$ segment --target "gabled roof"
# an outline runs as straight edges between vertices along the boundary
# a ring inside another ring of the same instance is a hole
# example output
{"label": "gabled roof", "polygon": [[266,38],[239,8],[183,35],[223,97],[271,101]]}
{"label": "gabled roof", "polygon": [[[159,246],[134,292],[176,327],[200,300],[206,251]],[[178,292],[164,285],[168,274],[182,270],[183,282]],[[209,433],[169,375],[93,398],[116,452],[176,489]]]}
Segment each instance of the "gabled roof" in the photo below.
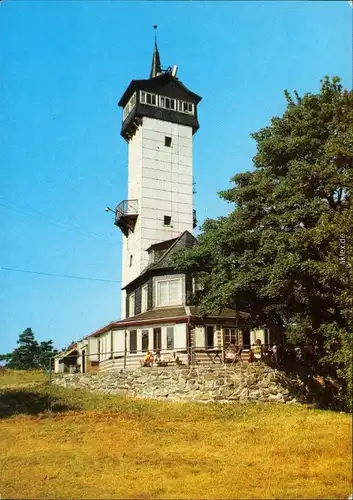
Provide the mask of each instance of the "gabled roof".
{"label": "gabled roof", "polygon": [[183,248],[187,248],[194,245],[197,240],[190,232],[186,230],[177,238],[172,240],[167,240],[171,242],[170,247],[164,252],[157,262],[150,264],[143,270],[141,274],[121,289],[125,289],[137,281],[146,276],[153,271],[164,269],[174,269],[173,262],[173,257],[176,252]]}
{"label": "gabled roof", "polygon": [[196,243],[196,239],[190,232],[186,230],[179,236],[165,252],[157,262],[152,265],[150,269],[158,269],[174,267],[172,263],[173,255],[180,250],[184,248],[187,248],[192,246]]}
{"label": "gabled roof", "polygon": [[77,348],[77,347],[76,343],[75,346],[72,348],[61,352],[56,355],[55,358],[75,357],[76,357],[80,356],[79,355]]}
{"label": "gabled roof", "polygon": [[150,252],[154,250],[159,250],[164,248],[168,248],[180,237],[176,237],[169,240],[166,240],[161,242],[155,243],[149,246],[146,250],[148,252]]}

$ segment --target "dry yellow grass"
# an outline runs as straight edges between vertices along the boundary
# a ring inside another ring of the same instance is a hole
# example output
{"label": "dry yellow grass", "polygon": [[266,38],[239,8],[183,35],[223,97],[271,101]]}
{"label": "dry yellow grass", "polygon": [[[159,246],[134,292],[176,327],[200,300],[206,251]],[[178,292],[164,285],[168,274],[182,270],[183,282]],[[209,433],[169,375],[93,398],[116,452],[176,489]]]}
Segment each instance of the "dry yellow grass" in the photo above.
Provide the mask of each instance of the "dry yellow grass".
{"label": "dry yellow grass", "polygon": [[26,371],[24,370],[0,370],[0,388],[11,387],[28,386],[28,384],[35,384],[45,382],[48,378],[43,371],[37,370]]}
{"label": "dry yellow grass", "polygon": [[[3,498],[245,498],[347,498],[351,491],[352,448],[351,443],[351,415],[315,410],[300,406],[260,405],[210,405],[174,403],[127,399],[42,386],[33,392],[3,392],[3,414],[8,416],[0,422],[0,440],[2,447],[0,462],[0,493]],[[23,413],[14,416],[14,400],[18,403],[16,411]]]}

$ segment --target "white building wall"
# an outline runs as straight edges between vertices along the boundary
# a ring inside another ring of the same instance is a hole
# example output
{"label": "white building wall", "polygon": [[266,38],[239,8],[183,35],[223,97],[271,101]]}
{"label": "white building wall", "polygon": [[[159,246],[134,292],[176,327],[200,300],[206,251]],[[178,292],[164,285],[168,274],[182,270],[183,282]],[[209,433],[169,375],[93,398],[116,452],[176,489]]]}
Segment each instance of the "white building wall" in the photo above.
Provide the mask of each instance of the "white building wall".
{"label": "white building wall", "polygon": [[[128,151],[128,200],[138,199],[138,217],[135,227],[134,232],[123,238],[122,267],[122,288],[139,275],[148,264],[148,256],[146,249],[153,244],[177,237],[185,230],[193,232],[193,171],[192,128],[186,126],[144,117],[143,122],[129,142]],[[126,318],[126,294],[123,290],[121,300],[121,317]],[[171,147],[165,146],[165,136],[171,137],[172,141]],[[169,226],[164,224],[164,216],[171,216],[171,222]],[[132,256],[132,265],[130,265],[130,256]]]}
{"label": "white building wall", "polygon": [[125,330],[117,330],[113,331],[113,343],[114,355],[118,356],[124,353],[125,345]]}
{"label": "white building wall", "polygon": [[88,337],[87,342],[88,340],[88,345],[87,354],[89,355],[88,358],[89,361],[98,361],[99,359],[98,346],[98,338],[96,337]]}
{"label": "white building wall", "polygon": [[187,327],[186,323],[182,323],[178,324],[175,324],[174,329],[174,349],[185,349],[187,345]]}
{"label": "white building wall", "polygon": [[64,363],[59,363],[59,358],[55,358],[54,363],[54,372],[57,373],[63,373],[64,371]]}
{"label": "white building wall", "polygon": [[204,326],[196,326],[194,332],[194,346],[197,348],[204,348],[205,346],[205,330]]}
{"label": "white building wall", "polygon": [[104,333],[100,336],[100,361],[107,359],[111,356],[111,331]]}

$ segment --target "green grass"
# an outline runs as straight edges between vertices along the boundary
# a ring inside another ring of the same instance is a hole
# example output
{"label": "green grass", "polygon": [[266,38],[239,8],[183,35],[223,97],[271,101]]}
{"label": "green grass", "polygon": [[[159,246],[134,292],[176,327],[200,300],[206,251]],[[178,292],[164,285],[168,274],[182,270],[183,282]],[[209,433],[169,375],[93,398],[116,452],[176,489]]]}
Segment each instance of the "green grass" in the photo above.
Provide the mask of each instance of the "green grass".
{"label": "green grass", "polygon": [[0,441],[3,445],[0,460],[0,493],[3,498],[281,498],[347,498],[351,491],[352,448],[350,415],[312,409],[304,406],[264,405],[167,403],[163,402],[102,395],[50,386],[36,378],[36,386],[23,387],[23,378],[19,377],[22,387],[0,389]]}

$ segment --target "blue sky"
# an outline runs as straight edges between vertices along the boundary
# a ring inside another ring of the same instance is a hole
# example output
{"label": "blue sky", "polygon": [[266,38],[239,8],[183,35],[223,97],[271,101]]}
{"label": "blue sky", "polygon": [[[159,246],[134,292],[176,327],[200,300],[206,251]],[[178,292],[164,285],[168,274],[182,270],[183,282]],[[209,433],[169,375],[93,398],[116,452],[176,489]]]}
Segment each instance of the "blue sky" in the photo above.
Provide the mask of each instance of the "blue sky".
{"label": "blue sky", "polygon": [[[199,221],[227,213],[231,207],[218,199],[217,192],[227,188],[233,174],[251,169],[256,144],[248,135],[267,125],[272,117],[281,114],[285,107],[283,89],[301,92],[318,92],[320,79],[325,75],[340,75],[346,88],[352,84],[352,10],[347,2],[208,2],[26,1],[4,0],[0,5],[1,54],[0,59],[0,121],[1,131],[0,152],[1,163],[0,180],[0,267],[114,280],[120,281],[121,234],[103,208],[113,206],[126,197],[127,145],[120,136],[121,111],[116,104],[131,79],[148,78],[153,46],[153,24],[157,23],[159,47],[163,67],[178,63],[180,80],[203,98],[199,106],[200,129],[194,138],[194,171],[197,192],[195,200]],[[120,283],[75,280],[0,270],[0,353],[12,350],[21,331],[30,326],[39,340],[53,339],[59,349],[120,316]]]}

